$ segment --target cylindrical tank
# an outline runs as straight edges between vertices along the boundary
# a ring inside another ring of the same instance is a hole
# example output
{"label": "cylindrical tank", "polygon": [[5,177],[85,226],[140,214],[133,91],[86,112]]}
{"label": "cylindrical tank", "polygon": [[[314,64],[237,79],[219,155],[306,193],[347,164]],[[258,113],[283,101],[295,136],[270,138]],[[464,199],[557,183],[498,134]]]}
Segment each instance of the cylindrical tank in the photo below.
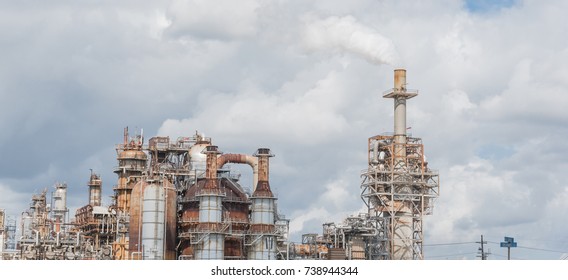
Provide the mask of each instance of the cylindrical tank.
{"label": "cylindrical tank", "polygon": [[165,193],[164,189],[154,184],[151,184],[146,187],[144,191],[142,218],[142,237],[143,259],[146,260],[160,260],[164,259],[164,251],[165,207]]}
{"label": "cylindrical tank", "polygon": [[[274,234],[275,223],[274,219],[275,209],[275,198],[265,197],[254,197],[250,198],[252,203],[251,208],[251,235],[253,235],[253,239],[257,239],[256,243],[252,244],[251,248],[248,253],[248,260],[267,260],[276,259],[276,242]],[[254,236],[260,236],[259,240]]]}
{"label": "cylindrical tank", "polygon": [[66,202],[67,185],[65,184],[59,184],[59,183],[55,185],[55,190],[53,194],[53,206],[52,211],[57,214],[61,213],[65,213],[67,211]]}
{"label": "cylindrical tank", "polygon": [[99,175],[95,174],[91,174],[91,175],[90,179],[88,183],[89,189],[89,204],[92,206],[101,206],[101,198],[102,186],[102,182]]}
{"label": "cylindrical tank", "polygon": [[275,207],[274,202],[275,198],[253,197],[252,196],[251,215],[250,223],[254,225],[255,224],[261,224],[274,225],[275,222],[274,217]]}
{"label": "cylindrical tank", "polygon": [[132,192],[132,202],[130,211],[129,236],[129,250],[133,259],[164,260],[175,259],[176,217],[176,194],[175,190],[170,182],[166,180],[157,180],[150,183],[141,180],[134,188]]}

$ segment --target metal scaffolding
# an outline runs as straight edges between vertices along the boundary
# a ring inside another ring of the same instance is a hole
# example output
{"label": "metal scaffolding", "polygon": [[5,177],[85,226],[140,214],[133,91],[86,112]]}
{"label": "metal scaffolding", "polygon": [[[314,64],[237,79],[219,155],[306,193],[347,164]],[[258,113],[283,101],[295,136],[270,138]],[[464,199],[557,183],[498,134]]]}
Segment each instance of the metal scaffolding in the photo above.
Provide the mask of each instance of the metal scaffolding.
{"label": "metal scaffolding", "polygon": [[439,176],[437,171],[429,168],[424,151],[424,146],[420,138],[411,137],[407,134],[406,117],[406,100],[418,95],[418,90],[407,90],[406,85],[406,70],[396,68],[394,78],[394,87],[383,94],[384,98],[394,98],[394,134],[374,136],[368,139],[368,168],[362,171],[361,197],[367,207],[369,216],[375,225],[377,233],[376,243],[370,244],[371,248],[369,259],[381,259],[412,260],[423,259],[423,216],[432,214],[433,199],[439,196]]}
{"label": "metal scaffolding", "polygon": [[[407,144],[395,144],[392,136],[376,136],[369,138],[369,168],[361,172],[362,180],[361,186],[362,190],[361,197],[368,209],[368,213],[375,227],[378,231],[377,242],[373,244],[370,259],[423,259],[423,216],[432,214],[433,201],[439,194],[439,177],[437,171],[428,168],[424,159],[423,146],[419,138],[407,138]],[[403,157],[395,157],[396,149],[405,149],[407,156]]]}

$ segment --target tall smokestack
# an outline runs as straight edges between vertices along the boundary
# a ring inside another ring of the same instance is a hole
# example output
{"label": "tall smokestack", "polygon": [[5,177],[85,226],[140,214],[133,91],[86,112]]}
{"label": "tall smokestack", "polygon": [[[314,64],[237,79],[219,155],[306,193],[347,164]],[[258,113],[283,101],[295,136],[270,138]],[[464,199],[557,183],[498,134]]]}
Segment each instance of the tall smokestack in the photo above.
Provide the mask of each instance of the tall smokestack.
{"label": "tall smokestack", "polygon": [[[394,110],[394,130],[395,136],[399,136],[399,141],[396,142],[400,143],[406,142],[401,136],[406,136],[406,98],[400,95],[395,97]],[[394,92],[402,93],[406,91],[406,70],[402,69],[396,69],[394,72]]]}
{"label": "tall smokestack", "polygon": [[406,138],[407,136],[406,129],[407,131],[406,116],[406,100],[414,97],[418,95],[418,91],[414,90],[408,90],[406,87],[406,69],[394,69],[394,88],[386,92],[383,96],[385,98],[394,98],[394,127],[395,165],[397,168],[401,168],[405,165],[404,160],[406,156],[406,149],[404,146],[407,142]]}
{"label": "tall smokestack", "polygon": [[216,146],[208,145],[202,153],[206,154],[206,175],[204,187],[196,195],[199,200],[199,222],[198,229],[209,232],[208,238],[197,246],[195,254],[195,258],[199,260],[220,260],[224,259],[224,236],[225,232],[222,229],[222,199],[224,195],[218,185],[217,172],[217,155],[221,153]]}
{"label": "tall smokestack", "polygon": [[259,148],[254,155],[258,158],[258,182],[256,188],[251,197],[251,222],[250,233],[256,241],[251,247],[248,253],[248,260],[268,260],[276,258],[275,216],[276,212],[275,198],[270,188],[269,181],[269,158],[273,156],[268,148]]}
{"label": "tall smokestack", "polygon": [[[418,91],[411,91],[406,88],[406,70],[402,69],[394,69],[394,88],[387,93],[384,98],[394,98],[394,137],[393,141],[394,155],[394,164],[393,168],[394,180],[399,181],[404,181],[406,171],[408,167],[407,160],[407,142],[406,105],[406,100],[416,96]],[[394,214],[395,222],[391,225],[392,229],[392,239],[391,248],[392,258],[401,260],[413,258],[413,210],[412,201],[398,198],[392,202],[392,208],[397,209],[395,212],[386,214],[388,216]],[[409,184],[394,185],[393,192],[402,195],[412,194],[412,190]]]}
{"label": "tall smokestack", "polygon": [[432,199],[439,195],[439,177],[437,172],[428,168],[421,139],[407,135],[406,112],[406,100],[418,96],[418,90],[407,90],[406,77],[406,70],[397,68],[394,72],[394,87],[384,92],[383,97],[394,99],[394,135],[379,135],[370,137],[368,143],[369,165],[367,170],[362,175],[363,179],[361,196],[368,208],[368,213],[376,227],[377,231],[375,238],[369,238],[369,259],[381,259],[404,260],[423,259],[423,216],[431,214]]}
{"label": "tall smokestack", "polygon": [[258,158],[258,182],[255,189],[253,196],[273,197],[273,193],[271,191],[269,183],[269,158],[275,156],[271,154],[270,149],[266,148],[259,148],[254,155]]}

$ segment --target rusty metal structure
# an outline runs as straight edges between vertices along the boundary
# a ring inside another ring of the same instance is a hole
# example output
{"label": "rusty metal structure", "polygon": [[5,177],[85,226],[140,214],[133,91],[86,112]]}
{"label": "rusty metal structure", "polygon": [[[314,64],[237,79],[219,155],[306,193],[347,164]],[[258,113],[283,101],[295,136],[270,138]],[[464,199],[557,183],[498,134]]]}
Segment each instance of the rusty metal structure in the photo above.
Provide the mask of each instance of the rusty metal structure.
{"label": "rusty metal structure", "polygon": [[88,241],[81,237],[81,232],[72,230],[72,224],[68,223],[66,217],[68,211],[66,205],[66,184],[57,183],[54,187],[55,191],[51,193],[51,204],[48,199],[47,188],[40,193],[33,195],[29,210],[22,212],[21,223],[22,235],[18,241],[17,248],[17,254],[12,256],[13,259],[32,260],[64,260],[87,259],[93,258],[94,252]]}
{"label": "rusty metal structure", "polygon": [[291,255],[297,258],[391,260],[423,260],[423,244],[424,240],[423,223],[424,216],[432,214],[433,200],[439,196],[439,173],[428,166],[424,150],[424,146],[420,138],[413,137],[407,133],[406,114],[406,101],[418,95],[418,91],[406,89],[406,70],[397,68],[394,72],[394,87],[383,94],[383,98],[392,98],[394,102],[394,132],[370,137],[367,144],[368,167],[361,172],[361,197],[368,212],[346,218],[342,223],[323,223],[323,235],[312,238],[310,242],[292,246]]}
{"label": "rusty metal structure", "polygon": [[[434,200],[439,194],[439,173],[428,166],[422,140],[407,133],[406,114],[406,101],[417,96],[419,91],[406,89],[406,70],[397,68],[394,72],[394,87],[384,93],[382,97],[394,100],[394,133],[386,133],[367,138],[367,168],[361,172],[361,197],[367,211],[347,218],[339,223],[329,222],[323,224],[323,235],[312,233],[302,235],[302,242],[298,244],[288,242],[289,220],[278,212],[277,199],[269,183],[269,159],[274,156],[268,148],[259,148],[253,155],[224,153],[208,138],[198,133],[189,137],[180,137],[172,142],[169,137],[153,136],[145,145],[143,132],[131,137],[128,128],[124,129],[123,142],[116,146],[118,166],[113,169],[118,178],[113,190],[112,203],[108,206],[102,205],[102,178],[91,170],[88,184],[88,204],[76,210],[74,219],[70,221],[66,201],[68,185],[57,183],[49,201],[46,190],[33,196],[29,209],[21,214],[22,235],[10,259],[51,260],[95,259],[100,260],[262,260],[287,259],[374,260],[423,260],[423,216],[432,214]],[[227,168],[229,164],[245,164],[251,167],[253,185],[249,188],[240,185],[240,175]],[[4,211],[0,211],[0,250],[5,247]]]}
{"label": "rusty metal structure", "polygon": [[433,206],[433,201],[439,194],[439,176],[438,171],[429,168],[421,138],[410,137],[407,132],[406,117],[406,101],[418,95],[418,90],[410,90],[406,88],[406,70],[397,68],[394,72],[394,87],[383,94],[384,98],[394,98],[394,135],[380,135],[368,138],[368,168],[362,172],[362,193],[361,197],[367,206],[369,219],[378,232],[377,236],[368,241],[368,258],[375,259],[414,260],[423,259],[423,216],[432,214]]}
{"label": "rusty metal structure", "polygon": [[12,216],[7,216],[5,210],[0,209],[0,260],[7,260],[16,259],[18,253],[16,250],[16,219]]}
{"label": "rusty metal structure", "polygon": [[[180,200],[181,210],[180,228],[178,250],[180,259],[231,259],[235,260],[252,259],[268,260],[273,259],[284,259],[286,255],[286,247],[289,221],[277,212],[276,199],[271,190],[268,179],[268,158],[273,156],[268,148],[260,148],[254,155],[236,154],[222,154],[218,147],[211,144],[210,139],[202,139],[198,142],[205,146],[203,153],[206,157],[198,158],[191,163],[198,169],[193,171],[190,187],[182,191]],[[253,192],[244,188],[238,183],[239,177],[222,167],[229,163],[246,164],[252,168],[253,174]],[[203,178],[194,174],[206,174]],[[204,171],[197,168],[205,167]]]}
{"label": "rusty metal structure", "polygon": [[[268,148],[260,148],[252,155],[223,153],[207,138],[198,133],[190,137],[179,137],[174,143],[167,137],[152,137],[145,146],[142,132],[132,137],[125,127],[123,143],[116,146],[118,166],[113,169],[118,178],[117,183],[113,188],[112,203],[104,207],[102,200],[102,181],[100,175],[91,171],[88,183],[88,204],[77,209],[73,220],[69,222],[66,201],[67,185],[57,183],[49,201],[47,190],[32,196],[31,208],[22,214],[22,236],[18,243],[19,251],[9,257],[13,259],[40,260],[46,259],[63,260],[91,259],[98,260],[191,260],[256,259],[260,260],[285,259],[286,254],[289,220],[277,212],[276,198],[269,185],[269,158],[273,156]],[[227,168],[228,164],[248,164],[252,170],[253,183],[252,190],[239,184],[240,175]]]}
{"label": "rusty metal structure", "polygon": [[[115,171],[119,178],[110,212],[117,225],[111,242],[113,259],[180,259],[184,260],[231,259],[284,259],[289,221],[277,213],[275,199],[268,182],[268,158],[272,156],[269,149],[259,149],[254,155],[236,154],[224,154],[212,143],[211,139],[197,133],[190,137],[180,137],[173,143],[169,137],[152,137],[145,146],[142,134],[130,138],[126,128],[124,143],[117,148],[119,166]],[[235,174],[224,166],[230,164],[248,164],[251,168],[255,187],[252,193],[239,184],[240,174]]]}

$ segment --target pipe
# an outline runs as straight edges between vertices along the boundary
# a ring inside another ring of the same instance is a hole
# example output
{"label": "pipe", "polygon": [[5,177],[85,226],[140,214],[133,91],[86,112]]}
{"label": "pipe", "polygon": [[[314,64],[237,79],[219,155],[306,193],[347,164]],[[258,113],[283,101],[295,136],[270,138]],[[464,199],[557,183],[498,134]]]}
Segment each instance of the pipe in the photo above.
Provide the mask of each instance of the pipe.
{"label": "pipe", "polygon": [[210,145],[206,147],[206,148],[202,153],[206,154],[207,155],[206,162],[206,179],[211,180],[216,180],[217,178],[217,172],[218,168],[217,161],[217,155],[221,153],[218,149],[218,147],[216,146]]}
{"label": "pipe", "polygon": [[220,170],[225,164],[229,163],[248,164],[253,170],[253,191],[255,190],[258,183],[258,158],[249,155],[241,154],[223,154],[217,158],[217,166]]}
{"label": "pipe", "polygon": [[374,164],[378,164],[380,160],[381,161],[385,161],[384,160],[385,155],[384,152],[379,152],[380,148],[386,145],[386,142],[383,140],[379,141],[375,141],[373,144],[373,158],[372,163]]}

